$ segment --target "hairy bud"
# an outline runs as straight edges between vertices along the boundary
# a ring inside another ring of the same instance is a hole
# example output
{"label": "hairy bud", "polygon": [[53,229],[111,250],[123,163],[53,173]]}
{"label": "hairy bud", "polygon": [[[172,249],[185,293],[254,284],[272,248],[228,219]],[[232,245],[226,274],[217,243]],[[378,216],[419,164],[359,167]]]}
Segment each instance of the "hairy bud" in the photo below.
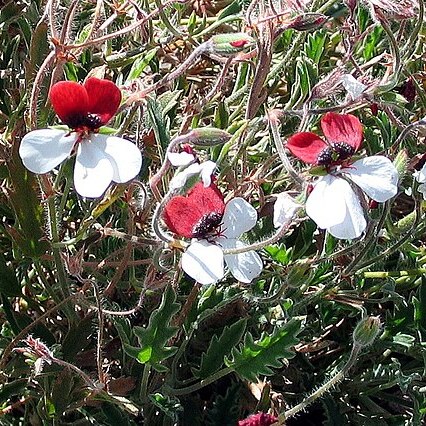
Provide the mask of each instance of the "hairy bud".
{"label": "hairy bud", "polygon": [[307,14],[297,16],[292,22],[288,24],[287,28],[294,29],[298,31],[308,31],[317,29],[321,27],[326,21],[328,19],[327,16],[320,13],[305,13]]}
{"label": "hairy bud", "polygon": [[196,145],[206,147],[213,146],[225,143],[229,141],[232,135],[222,129],[205,127],[203,128],[198,128],[191,130],[188,136],[188,141]]}
{"label": "hairy bud", "polygon": [[209,41],[211,46],[211,51],[220,55],[227,56],[231,56],[241,52],[244,50],[255,46],[255,40],[247,34],[243,33],[227,33],[225,34],[220,34],[212,36]]}
{"label": "hairy bud", "polygon": [[368,346],[372,344],[378,335],[381,329],[381,323],[379,317],[366,317],[361,320],[357,325],[353,333],[353,339],[354,343],[362,347]]}

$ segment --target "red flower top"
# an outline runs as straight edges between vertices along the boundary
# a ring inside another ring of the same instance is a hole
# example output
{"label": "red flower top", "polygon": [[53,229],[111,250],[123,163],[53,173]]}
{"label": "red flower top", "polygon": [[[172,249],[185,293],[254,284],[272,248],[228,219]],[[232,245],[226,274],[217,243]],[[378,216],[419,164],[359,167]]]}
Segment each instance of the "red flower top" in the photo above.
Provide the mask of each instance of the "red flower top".
{"label": "red flower top", "polygon": [[175,196],[167,203],[164,209],[163,218],[169,229],[174,233],[182,237],[191,238],[202,238],[206,236],[218,227],[222,220],[225,207],[224,199],[216,185],[212,183],[209,187],[204,187],[203,183],[199,182],[190,190],[186,196]]}
{"label": "red flower top", "polygon": [[320,123],[324,135],[327,141],[327,143],[317,135],[310,132],[300,132],[290,137],[287,142],[287,148],[297,157],[306,163],[310,164],[327,166],[337,165],[350,158],[358,150],[361,145],[363,136],[363,131],[362,126],[358,118],[350,114],[340,114],[329,112],[323,116]]}
{"label": "red flower top", "polygon": [[108,123],[117,111],[121,101],[121,93],[118,87],[111,81],[92,77],[87,79],[83,85],[72,81],[62,81],[53,85],[50,91],[49,96],[51,102],[54,110],[63,123],[75,130],[85,129],[92,131]]}
{"label": "red flower top", "polygon": [[269,426],[278,421],[278,418],[274,416],[270,415],[266,413],[258,413],[253,415],[252,415],[245,419],[238,422],[238,426]]}

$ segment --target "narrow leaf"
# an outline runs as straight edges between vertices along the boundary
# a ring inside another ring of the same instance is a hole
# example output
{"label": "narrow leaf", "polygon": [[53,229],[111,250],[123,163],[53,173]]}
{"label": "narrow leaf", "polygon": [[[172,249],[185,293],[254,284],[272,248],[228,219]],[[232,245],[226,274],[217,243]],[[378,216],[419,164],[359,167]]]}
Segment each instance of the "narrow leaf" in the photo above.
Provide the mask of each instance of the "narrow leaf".
{"label": "narrow leaf", "polygon": [[199,370],[194,370],[194,376],[201,378],[205,378],[209,376],[219,369],[223,365],[225,356],[229,354],[234,347],[239,343],[246,327],[247,319],[240,319],[240,320],[231,325],[224,328],[220,337],[214,335],[207,350],[202,356],[201,361],[201,365]]}
{"label": "narrow leaf", "polygon": [[246,380],[252,381],[256,381],[259,375],[273,375],[272,367],[278,368],[282,366],[281,360],[291,358],[295,355],[290,351],[299,340],[295,337],[300,331],[301,323],[297,320],[292,320],[283,327],[276,330],[274,334],[270,335],[264,334],[259,341],[254,342],[251,334],[247,332],[244,344],[239,350],[234,349],[232,352],[232,360],[225,359],[226,364]]}

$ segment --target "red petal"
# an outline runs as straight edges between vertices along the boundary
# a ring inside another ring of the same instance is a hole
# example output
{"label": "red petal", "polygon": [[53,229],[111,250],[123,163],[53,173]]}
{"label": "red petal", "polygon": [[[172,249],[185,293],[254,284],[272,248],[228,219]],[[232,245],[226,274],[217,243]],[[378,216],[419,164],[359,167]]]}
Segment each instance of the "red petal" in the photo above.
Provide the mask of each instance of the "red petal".
{"label": "red petal", "polygon": [[326,138],[330,143],[343,142],[351,146],[356,150],[361,146],[363,135],[363,130],[362,125],[358,118],[350,114],[340,114],[329,112],[323,116],[321,123],[321,127]]}
{"label": "red petal", "polygon": [[100,117],[102,125],[105,125],[114,115],[117,111],[121,101],[121,93],[117,86],[112,81],[91,77],[85,81],[84,86],[87,92],[89,101],[88,110],[89,113],[94,114]]}
{"label": "red petal", "polygon": [[163,219],[170,230],[181,237],[192,238],[194,228],[206,214],[215,212],[223,214],[225,206],[223,196],[215,185],[213,184],[206,188],[200,181],[191,189],[186,196],[175,196],[166,204],[163,215]]}
{"label": "red petal", "polygon": [[269,414],[265,413],[260,413],[249,416],[248,418],[247,418],[238,422],[238,426],[269,426],[276,422],[277,422],[278,418]]}
{"label": "red petal", "polygon": [[327,145],[320,137],[313,133],[309,132],[301,132],[292,136],[288,139],[286,147],[297,157],[306,163],[312,164],[316,164],[319,154]]}
{"label": "red petal", "polygon": [[51,102],[54,110],[62,122],[73,128],[75,124],[80,122],[82,117],[87,116],[89,105],[89,99],[86,91],[84,87],[76,82],[68,81],[62,81],[53,85],[50,91],[49,96]]}

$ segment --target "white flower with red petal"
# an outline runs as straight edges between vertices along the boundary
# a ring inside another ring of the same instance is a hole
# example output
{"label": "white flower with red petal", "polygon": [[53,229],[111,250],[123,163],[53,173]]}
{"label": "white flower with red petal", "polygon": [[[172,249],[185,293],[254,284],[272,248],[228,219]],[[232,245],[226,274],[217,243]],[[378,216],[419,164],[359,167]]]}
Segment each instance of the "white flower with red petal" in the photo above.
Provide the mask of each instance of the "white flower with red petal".
{"label": "white flower with red petal", "polygon": [[306,204],[306,212],[316,223],[320,228],[325,229],[338,239],[354,239],[360,237],[367,225],[362,204],[362,192],[370,198],[378,202],[384,202],[397,195],[398,173],[395,167],[389,159],[383,156],[371,156],[355,161],[351,160],[352,156],[361,146],[363,135],[362,126],[358,118],[349,114],[338,114],[329,112],[321,119],[321,127],[327,142],[312,132],[301,132],[290,137],[287,143],[287,147],[296,157],[309,164],[324,166],[328,173],[317,180],[312,191],[309,195]]}
{"label": "white flower with red petal", "polygon": [[191,243],[182,256],[182,268],[190,276],[201,284],[212,284],[223,278],[225,274],[225,264],[236,279],[245,283],[249,283],[261,273],[263,266],[260,256],[255,251],[249,251],[237,254],[224,254],[222,250],[242,248],[247,245],[239,239],[240,236],[254,227],[257,220],[257,214],[255,209],[243,199],[238,197],[231,200],[225,205],[223,197],[218,188],[213,183],[206,188],[200,181],[190,190],[186,196],[175,196],[166,204],[163,215],[163,219],[170,230],[179,237],[192,238]]}
{"label": "white flower with red petal", "polygon": [[32,172],[40,174],[49,172],[70,156],[76,150],[76,156],[74,174],[74,188],[81,196],[95,198],[103,194],[112,181],[118,183],[126,183],[139,173],[142,162],[141,152],[134,144],[127,140],[118,137],[99,134],[98,129],[109,122],[119,107],[121,100],[121,92],[113,82],[92,77],[86,80],[84,85],[69,81],[59,82],[52,86],[49,95],[53,108],[61,121],[69,127],[70,131],[54,129],[41,129],[33,131],[24,136],[19,149],[19,153],[25,167]]}

